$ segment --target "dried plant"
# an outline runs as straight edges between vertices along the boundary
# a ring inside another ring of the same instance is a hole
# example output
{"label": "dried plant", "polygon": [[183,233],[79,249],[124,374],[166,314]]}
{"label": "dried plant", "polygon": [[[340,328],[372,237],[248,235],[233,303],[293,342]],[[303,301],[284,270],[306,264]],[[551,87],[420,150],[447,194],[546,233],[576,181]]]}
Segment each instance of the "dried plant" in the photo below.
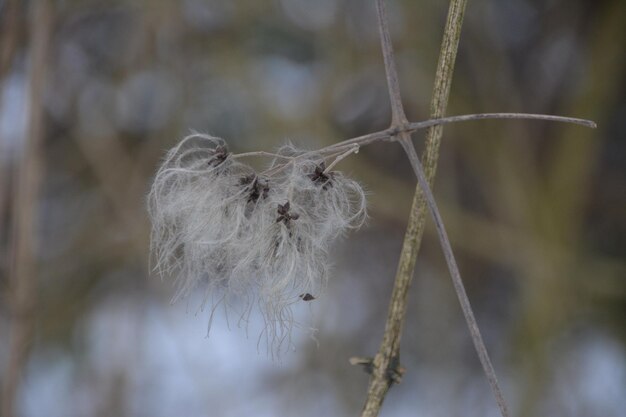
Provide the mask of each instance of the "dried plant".
{"label": "dried plant", "polygon": [[[296,302],[314,300],[322,291],[328,279],[329,246],[340,236],[362,225],[366,218],[365,193],[359,183],[332,169],[343,159],[358,152],[361,147],[380,141],[400,142],[406,152],[419,184],[394,286],[384,336],[379,352],[372,358],[355,357],[350,362],[362,365],[372,375],[362,416],[377,416],[390,385],[399,382],[404,371],[399,362],[399,344],[407,303],[407,294],[424,222],[424,207],[432,215],[458,297],[480,360],[503,416],[508,416],[508,410],[467,297],[444,225],[429,185],[434,175],[442,125],[470,120],[515,118],[557,121],[595,127],[592,121],[548,115],[505,113],[492,113],[444,117],[465,4],[465,0],[452,0],[442,50],[433,100],[433,119],[415,123],[408,122],[403,109],[383,0],[377,0],[378,20],[392,111],[392,122],[388,129],[343,141],[315,151],[305,151],[288,144],[274,153],[260,151],[232,155],[223,140],[200,134],[188,136],[169,152],[157,173],[148,200],[152,229],[151,245],[156,269],[163,275],[177,275],[178,289],[174,299],[186,296],[202,283],[206,284],[204,301],[231,306],[240,304],[240,317],[245,320],[256,303],[266,321],[266,333],[272,351],[279,352],[289,338],[294,322],[290,307]],[[410,138],[411,132],[429,127],[425,169],[418,157]],[[240,161],[247,157],[268,157],[271,161],[264,171],[258,172]]]}
{"label": "dried plant", "polygon": [[174,300],[187,295],[201,283],[206,283],[205,300],[212,299],[213,308],[222,301],[230,306],[240,305],[241,318],[246,318],[256,300],[267,323],[267,334],[273,350],[279,351],[289,336],[293,323],[290,306],[303,298],[301,294],[320,294],[326,283],[328,272],[328,252],[331,244],[348,230],[361,226],[366,219],[365,194],[359,183],[327,168],[322,153],[301,151],[290,144],[279,149],[266,170],[258,173],[239,160],[246,155],[230,154],[223,140],[196,133],[184,139],[168,153],[155,179],[147,201],[152,222],[152,250],[155,260],[155,268],[163,275],[176,275],[178,287]]}

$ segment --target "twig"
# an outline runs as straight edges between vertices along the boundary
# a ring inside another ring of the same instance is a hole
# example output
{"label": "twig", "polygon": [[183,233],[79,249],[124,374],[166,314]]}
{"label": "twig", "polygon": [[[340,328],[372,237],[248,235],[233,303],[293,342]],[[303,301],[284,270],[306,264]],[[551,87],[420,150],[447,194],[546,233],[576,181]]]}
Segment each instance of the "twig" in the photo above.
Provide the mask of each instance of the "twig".
{"label": "twig", "polygon": [[[405,130],[398,133],[400,142],[407,153],[417,176],[422,193],[416,193],[413,210],[408,228],[394,285],[382,344],[371,365],[371,377],[362,417],[378,416],[386,394],[392,383],[399,381],[390,375],[398,374],[400,350],[399,345],[406,311],[407,295],[412,279],[414,265],[420,238],[423,231],[423,197],[435,221],[439,237],[460,303],[481,362],[491,386],[503,417],[508,417],[508,411],[467,297],[445,229],[429,186],[429,180],[423,170],[408,132]],[[393,59],[393,52],[388,30],[384,4],[384,0],[377,0],[377,11],[388,86],[392,109],[392,119],[391,128],[405,128],[408,124],[402,106],[396,70]],[[444,36],[444,44],[442,48],[442,56],[452,56],[452,62],[441,71],[441,59],[437,75],[447,75],[446,79],[439,78],[443,94],[438,95],[437,82],[435,87],[434,112],[436,117],[442,116],[445,108],[449,91],[453,65],[465,3],[464,1],[457,2],[459,19],[456,26],[449,24],[454,21],[455,0],[451,4],[446,34],[456,34],[451,52],[445,47],[447,36]],[[431,130],[429,137],[431,144],[433,136]],[[437,146],[441,135],[435,141]]]}
{"label": "twig", "polygon": [[357,144],[362,147],[373,143],[394,138],[401,133],[412,133],[416,131],[428,128],[447,124],[479,120],[497,119],[539,120],[575,124],[590,128],[597,128],[596,123],[591,120],[553,115],[525,113],[480,113],[428,119],[424,121],[408,123],[400,127],[391,127],[387,129],[369,134],[345,140],[334,144],[316,152],[334,151],[355,144]]}
{"label": "twig", "polygon": [[31,58],[29,86],[29,128],[23,156],[16,179],[16,194],[13,214],[15,218],[12,234],[12,262],[10,274],[12,290],[12,324],[10,334],[9,358],[5,375],[2,399],[2,416],[11,417],[15,412],[15,401],[21,379],[21,375],[32,340],[36,298],[35,235],[42,160],[41,145],[44,134],[44,125],[43,94],[47,64],[48,47],[50,39],[52,8],[47,0],[41,0],[35,4],[35,10],[31,25],[33,35],[30,50]]}
{"label": "twig", "polygon": [[270,157],[287,160],[292,160],[293,158],[294,157],[290,157],[273,153],[262,151],[252,151],[254,152],[249,152],[236,154],[232,154],[232,158],[238,159],[236,158],[250,157],[259,156],[266,157]]}
{"label": "twig", "polygon": [[[478,355],[503,417],[509,417],[508,410],[466,294],[448,237],[429,185],[429,181],[434,175],[437,151],[441,135],[441,127],[429,130],[428,145],[435,145],[435,158],[431,158],[431,178],[427,178],[408,134],[404,132],[399,134],[400,141],[407,154],[418,179],[419,187],[416,191],[410,223],[407,232],[395,283],[384,336],[380,351],[373,362],[374,367],[363,415],[377,415],[385,395],[393,380],[389,376],[389,362],[398,364],[399,352],[399,344],[406,307],[407,294],[412,278],[414,265],[424,224],[424,198],[435,223],[439,238],[454,285]],[[444,113],[450,88],[454,63],[465,5],[465,1],[452,0],[449,13],[436,80],[432,109],[433,116],[440,118]],[[393,54],[388,34],[383,0],[377,0],[379,24],[392,107],[394,103],[401,108],[397,83],[393,84],[389,80],[397,79],[393,62]],[[473,115],[449,120],[470,120],[480,118]],[[377,362],[386,365],[385,372],[381,372],[377,367]],[[390,357],[379,359],[385,353]],[[425,123],[419,127],[426,127]]]}
{"label": "twig", "polygon": [[434,221],[439,239],[453,283],[459,301],[471,335],[472,340],[492,390],[501,413],[503,417],[509,417],[508,408],[505,401],[498,383],[497,378],[479,329],[463,284],[461,277],[444,224],[439,211],[422,166],[412,144],[406,147],[405,142],[401,142],[409,157],[413,169],[416,175],[428,208]]}
{"label": "twig", "polygon": [[[553,115],[524,113],[481,113],[475,114],[459,115],[433,119],[417,122],[407,122],[400,126],[393,126],[387,129],[338,142],[318,150],[307,152],[300,155],[291,157],[263,151],[255,151],[237,154],[232,154],[231,158],[258,157],[267,157],[283,159],[289,162],[305,157],[315,153],[324,155],[328,158],[348,152],[346,156],[352,153],[355,146],[358,148],[379,142],[393,140],[401,134],[406,133],[411,133],[428,128],[447,124],[479,120],[498,119],[540,120],[574,124],[596,129],[596,123],[591,120]],[[263,173],[277,173],[285,167],[281,166],[266,171]]]}
{"label": "twig", "polygon": [[471,114],[445,117],[428,120],[409,124],[407,130],[411,132],[430,127],[453,123],[477,120],[494,119],[517,119],[550,121],[575,124],[590,128],[597,128],[596,123],[590,120],[584,119],[544,114],[520,113],[480,113],[478,114]]}
{"label": "twig", "polygon": [[376,3],[379,31],[383,56],[385,67],[385,72],[389,94],[392,113],[391,127],[399,127],[408,123],[402,103],[400,90],[397,72],[395,64],[393,48],[389,32],[386,16],[386,12],[384,0],[377,0]]}
{"label": "twig", "polygon": [[[412,275],[396,275],[393,288],[382,342],[378,352],[374,357],[371,366],[371,375],[366,400],[362,412],[362,417],[373,417],[378,416],[385,397],[392,383],[399,382],[399,378],[391,378],[400,374],[400,342],[407,304],[407,297]],[[398,79],[387,22],[384,0],[376,0],[379,29],[387,82],[392,111],[392,119],[390,129],[399,131],[398,136],[401,142],[412,144],[410,140],[410,134],[405,130],[408,123],[402,105]]]}
{"label": "twig", "polygon": [[337,156],[333,162],[323,170],[324,173],[330,172],[339,162],[352,154],[356,154],[358,153],[360,148],[359,145],[352,145],[351,149]]}

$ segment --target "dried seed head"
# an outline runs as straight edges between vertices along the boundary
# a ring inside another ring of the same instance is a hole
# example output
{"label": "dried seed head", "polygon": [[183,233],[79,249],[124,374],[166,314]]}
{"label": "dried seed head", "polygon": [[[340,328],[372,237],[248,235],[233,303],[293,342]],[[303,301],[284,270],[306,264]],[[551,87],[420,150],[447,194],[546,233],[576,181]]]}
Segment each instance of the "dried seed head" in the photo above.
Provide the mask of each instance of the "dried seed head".
{"label": "dried seed head", "polygon": [[280,148],[279,153],[293,159],[276,158],[263,176],[231,156],[223,140],[204,135],[195,134],[184,139],[167,154],[155,177],[148,199],[148,208],[152,224],[151,247],[155,261],[155,268],[161,275],[176,275],[178,289],[174,299],[186,296],[201,284],[205,286],[205,299],[218,304],[223,301],[230,307],[239,306],[243,318],[256,303],[266,321],[266,334],[270,349],[278,353],[288,342],[294,324],[290,306],[301,299],[307,301],[314,300],[313,294],[320,294],[326,285],[328,273],[328,252],[333,241],[348,230],[362,225],[366,218],[364,190],[357,183],[338,172],[325,172],[324,157],[315,153],[301,151],[291,145]]}

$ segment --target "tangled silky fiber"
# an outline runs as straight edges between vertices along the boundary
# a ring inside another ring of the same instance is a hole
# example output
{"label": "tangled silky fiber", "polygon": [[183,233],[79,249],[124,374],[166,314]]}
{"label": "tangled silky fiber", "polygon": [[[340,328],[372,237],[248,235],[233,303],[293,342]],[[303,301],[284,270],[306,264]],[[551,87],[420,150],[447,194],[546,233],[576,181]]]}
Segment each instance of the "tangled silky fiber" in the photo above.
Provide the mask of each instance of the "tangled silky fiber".
{"label": "tangled silky fiber", "polygon": [[361,226],[366,218],[365,193],[358,183],[335,171],[326,171],[323,154],[299,150],[290,145],[281,148],[268,168],[260,174],[241,162],[236,155],[229,153],[223,140],[205,135],[195,134],[185,138],[167,154],[155,177],[148,199],[148,209],[152,223],[151,246],[155,269],[163,276],[176,276],[177,291],[174,300],[185,296],[203,284],[205,293],[204,300],[211,302],[214,309],[220,302],[227,306],[239,306],[241,320],[246,320],[253,306],[257,303],[266,323],[266,335],[272,351],[280,351],[284,341],[288,340],[294,323],[290,306],[297,302],[314,299],[324,289],[328,275],[328,250],[333,241],[348,230]]}

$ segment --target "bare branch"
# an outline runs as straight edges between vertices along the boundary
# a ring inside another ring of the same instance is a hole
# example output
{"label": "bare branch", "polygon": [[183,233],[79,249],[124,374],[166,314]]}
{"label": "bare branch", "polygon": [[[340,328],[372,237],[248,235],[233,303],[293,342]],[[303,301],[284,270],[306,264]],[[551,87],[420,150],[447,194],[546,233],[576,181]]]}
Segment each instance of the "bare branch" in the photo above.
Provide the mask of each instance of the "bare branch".
{"label": "bare branch", "polygon": [[380,31],[381,44],[385,67],[386,76],[392,111],[392,126],[402,126],[408,122],[402,105],[398,76],[395,63],[393,49],[388,27],[384,0],[376,0],[379,33]]}
{"label": "bare branch", "polygon": [[596,123],[590,120],[577,118],[543,114],[519,113],[481,113],[475,114],[459,115],[427,120],[418,122],[407,123],[402,126],[398,127],[393,126],[384,130],[345,140],[315,151],[308,152],[296,157],[289,157],[270,152],[260,151],[255,151],[231,155],[235,159],[247,157],[267,157],[283,159],[289,161],[308,156],[313,153],[320,153],[330,157],[338,155],[355,147],[363,147],[377,142],[395,140],[396,137],[404,133],[410,133],[435,126],[469,121],[495,119],[511,119],[548,121],[575,124],[590,128],[597,128]]}
{"label": "bare branch", "polygon": [[[396,275],[393,288],[382,341],[380,347],[371,364],[371,375],[366,400],[362,412],[362,417],[374,417],[378,415],[386,394],[393,383],[399,382],[402,374],[399,361],[400,349],[400,342],[407,304],[407,297],[412,277],[408,275]],[[401,141],[406,142],[412,146],[410,135],[405,129],[408,122],[402,105],[397,72],[388,27],[384,0],[377,0],[377,14],[381,40],[381,44],[392,111],[392,119],[390,128],[388,133],[392,136],[397,135]]]}
{"label": "bare branch", "polygon": [[329,172],[336,166],[339,162],[352,154],[357,154],[359,151],[359,145],[354,144],[348,151],[347,151],[337,156],[333,162],[324,170],[324,173]]}
{"label": "bare branch", "polygon": [[429,127],[468,121],[490,119],[515,119],[538,120],[550,121],[575,124],[590,128],[597,128],[596,122],[584,119],[551,115],[543,114],[521,113],[480,113],[478,114],[472,114],[447,117],[427,120],[422,122],[410,123],[407,130],[411,132]]}
{"label": "bare branch", "polygon": [[[410,220],[394,285],[382,343],[379,351],[372,362],[372,376],[362,416],[377,416],[385,396],[392,383],[399,381],[389,375],[399,375],[399,346],[406,310],[408,289],[411,283],[415,261],[424,226],[424,199],[434,219],[440,241],[452,278],[455,290],[458,297],[480,360],[503,417],[509,417],[508,411],[464,288],[448,237],[428,183],[433,178],[436,165],[436,157],[441,137],[441,128],[429,130],[427,152],[430,178],[426,177],[407,130],[408,124],[401,104],[398,81],[393,58],[393,53],[389,37],[383,0],[377,0],[378,18],[393,115],[391,128],[403,128],[397,135],[411,162],[419,182],[419,187],[416,191]],[[464,0],[452,0],[437,73],[431,111],[433,116],[439,118],[444,114],[449,93],[465,4]],[[433,126],[444,124],[433,122]],[[458,117],[448,122],[458,121]],[[463,120],[472,120],[471,116]]]}
{"label": "bare branch", "polygon": [[232,158],[238,159],[236,158],[253,157],[257,156],[264,157],[269,157],[287,160],[292,160],[293,158],[294,157],[290,157],[264,151],[252,151],[254,152],[249,152],[236,154],[232,154]]}
{"label": "bare branch", "polygon": [[[430,179],[425,174],[410,138],[409,125],[402,106],[398,81],[387,23],[384,0],[377,0],[377,12],[388,86],[392,109],[392,122],[388,134],[398,137],[407,154],[418,178],[419,186],[416,193],[392,293],[382,342],[378,352],[366,369],[372,371],[366,400],[361,417],[373,417],[378,415],[386,394],[393,383],[398,383],[401,375],[399,362],[400,350],[400,342],[406,311],[408,291],[412,280],[414,265],[424,227],[424,199],[435,221],[439,237],[460,303],[481,362],[495,395],[503,417],[508,417],[508,412],[492,366],[473,315],[470,304],[465,292],[451,247],[428,182],[433,178],[436,165],[436,156],[441,136],[441,128],[436,132],[429,130],[427,151]],[[447,102],[465,4],[464,0],[452,0],[438,69],[432,106],[433,116],[439,118],[443,115]],[[434,126],[444,123],[440,121],[429,121]],[[422,124],[414,127],[420,128],[429,126]],[[423,193],[418,192],[421,186]]]}
{"label": "bare branch", "polygon": [[590,120],[568,117],[542,114],[520,113],[479,113],[438,118],[417,122],[409,123],[401,127],[396,127],[349,139],[339,142],[320,150],[322,152],[331,150],[335,151],[339,148],[342,148],[357,144],[362,147],[377,142],[392,139],[401,133],[406,132],[410,133],[427,128],[448,124],[478,120],[497,119],[539,120],[575,124],[590,128],[597,128],[596,123]]}
{"label": "bare branch", "polygon": [[422,166],[412,144],[402,141],[401,143],[408,155],[413,169],[416,175],[426,201],[427,206],[434,221],[439,239],[453,283],[459,301],[471,335],[471,337],[501,413],[503,417],[508,417],[509,413],[493,367],[469,302],[445,227]]}

